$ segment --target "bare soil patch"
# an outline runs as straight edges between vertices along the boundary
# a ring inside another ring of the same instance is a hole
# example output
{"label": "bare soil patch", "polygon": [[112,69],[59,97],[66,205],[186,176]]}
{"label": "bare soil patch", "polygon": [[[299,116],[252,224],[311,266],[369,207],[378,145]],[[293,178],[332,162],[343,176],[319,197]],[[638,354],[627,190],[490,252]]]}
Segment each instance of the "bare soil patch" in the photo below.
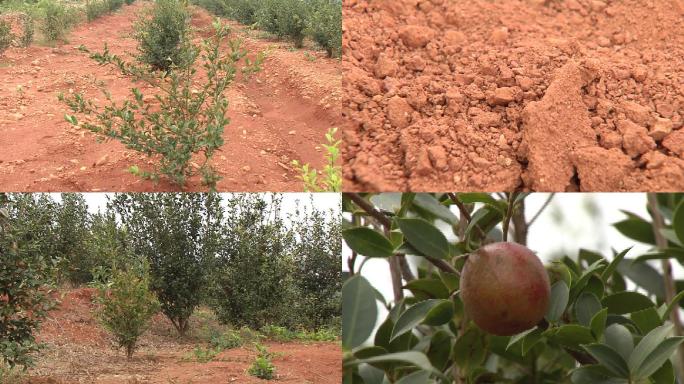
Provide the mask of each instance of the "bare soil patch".
{"label": "bare soil patch", "polygon": [[[125,353],[114,349],[108,336],[99,326],[92,313],[92,298],[95,293],[91,288],[62,291],[56,296],[61,303],[55,310],[51,311],[38,336],[39,341],[46,344],[46,348],[37,358],[37,366],[29,370],[28,383],[45,384],[161,384],[268,383],[245,373],[257,354],[250,346],[223,351],[210,362],[200,363],[191,359],[193,349],[200,344],[192,336],[186,341],[179,341],[170,323],[161,314],[153,321],[153,325],[140,341],[140,347],[130,361],[126,360]],[[307,384],[338,384],[342,381],[341,360],[341,346],[337,343],[281,343],[268,341],[263,343],[275,356],[272,360],[277,372],[276,382]],[[206,320],[199,315],[193,318],[192,328],[197,331]]]}
{"label": "bare soil patch", "polygon": [[482,191],[523,190],[550,191],[671,191],[684,189],[684,34],[684,0],[484,0],[462,1],[430,0],[344,0],[343,85],[343,114],[347,121],[343,147],[345,190],[388,191],[404,190],[423,191],[437,190]]}

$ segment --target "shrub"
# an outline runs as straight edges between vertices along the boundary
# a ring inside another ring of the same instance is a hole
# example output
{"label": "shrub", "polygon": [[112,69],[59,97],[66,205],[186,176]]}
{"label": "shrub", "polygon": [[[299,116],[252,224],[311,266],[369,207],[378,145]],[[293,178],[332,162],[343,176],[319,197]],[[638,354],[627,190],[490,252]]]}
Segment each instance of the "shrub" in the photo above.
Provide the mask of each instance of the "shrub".
{"label": "shrub", "polygon": [[341,57],[342,35],[342,3],[338,0],[315,0],[309,21],[308,30],[312,37],[319,45],[325,49],[330,57]]}
{"label": "shrub", "polygon": [[307,21],[308,12],[308,8],[304,2],[300,0],[263,0],[257,15],[257,20],[260,26],[266,30],[282,38],[290,38],[298,48],[303,46]]}
{"label": "shrub", "polygon": [[86,1],[85,7],[86,17],[88,21],[92,21],[98,18],[108,12],[109,8],[105,1],[97,0],[92,1]]}
{"label": "shrub", "polygon": [[207,10],[213,14],[223,17],[225,16],[229,16],[229,10],[230,12],[229,5],[223,0],[193,0],[193,4],[195,4]]}
{"label": "shrub", "polygon": [[98,301],[101,306],[98,315],[104,327],[113,334],[119,347],[125,348],[127,359],[131,358],[136,347],[138,338],[145,332],[152,317],[159,311],[160,305],[153,293],[149,289],[149,285],[146,267],[138,271],[131,270],[123,271],[115,269],[109,283],[99,287]]}
{"label": "shrub", "polygon": [[[198,48],[190,47],[184,60],[189,66],[181,71],[174,71],[170,73],[149,73],[146,68],[123,61],[120,57],[110,54],[106,46],[104,52],[90,55],[99,63],[117,66],[123,74],[156,87],[159,91],[153,102],[148,101],[138,89],[132,89],[133,99],[122,104],[116,104],[107,93],[111,105],[101,108],[79,94],[68,97],[58,96],[75,112],[94,116],[96,123],[79,123],[75,116],[66,115],[67,121],[107,138],[119,140],[127,147],[150,156],[159,155],[159,165],[152,172],[142,171],[134,165],[130,169],[132,173],[155,180],[163,174],[182,187],[188,178],[200,173],[205,184],[213,188],[219,178],[210,163],[212,156],[223,144],[223,130],[230,120],[225,116],[228,104],[224,91],[235,78],[237,62],[247,53],[236,39],[229,42],[230,49],[226,55],[221,46],[229,31],[217,21],[215,22],[216,35],[202,43],[203,56],[207,77],[201,85],[194,82],[195,70],[191,68],[200,53]],[[159,7],[168,7],[164,3],[172,2],[178,7],[174,0],[161,0]],[[195,159],[199,164],[191,162],[193,155],[202,155],[203,160]],[[160,63],[170,64],[162,59]],[[151,103],[158,104],[151,108]]]}
{"label": "shrub", "polygon": [[239,332],[232,330],[219,334],[217,334],[212,336],[210,340],[210,345],[214,348],[222,350],[237,348],[243,345],[244,341],[242,337]]}
{"label": "shrub", "polygon": [[267,351],[266,347],[259,344],[255,344],[255,348],[258,350],[258,355],[248,370],[248,373],[253,376],[257,377],[261,379],[270,380],[274,378],[275,374],[275,367],[271,361],[272,355]]}
{"label": "shrub", "polygon": [[124,2],[124,0],[106,0],[107,6],[109,11],[112,12],[119,9],[123,6]]}
{"label": "shrub", "polygon": [[[202,363],[206,363],[211,361],[222,351],[217,348],[208,348],[196,347],[193,351],[191,357],[196,361]],[[188,360],[187,356],[185,359]]]}
{"label": "shrub", "polygon": [[25,13],[21,15],[22,23],[22,35],[20,38],[20,45],[23,47],[28,47],[32,43],[34,35],[35,25],[33,17],[30,15]]}
{"label": "shrub", "polygon": [[181,2],[177,0],[157,0],[151,11],[150,17],[143,17],[136,25],[135,37],[138,42],[139,60],[149,65],[155,70],[169,71],[173,67],[183,68],[191,64],[193,57],[189,45],[189,14]]}
{"label": "shrub", "polygon": [[300,174],[298,177],[304,184],[305,191],[320,192],[340,192],[342,185],[341,167],[337,164],[339,156],[339,146],[341,141],[334,138],[337,128],[332,128],[326,134],[327,144],[322,144],[326,152],[325,156],[326,164],[321,172],[309,166],[309,164],[302,165],[299,161],[295,160],[291,163],[297,169]]}
{"label": "shrub", "polygon": [[129,5],[133,4],[135,0],[124,0],[125,2],[125,4]]}
{"label": "shrub", "polygon": [[0,20],[0,54],[6,50],[11,44],[13,40],[13,35],[11,31],[11,27],[9,23],[3,20]]}
{"label": "shrub", "polygon": [[257,11],[258,11],[260,2],[255,0],[233,0],[228,2],[227,9],[229,16],[243,24],[250,25],[254,24],[257,20]]}
{"label": "shrub", "polygon": [[70,28],[76,21],[76,16],[75,12],[59,2],[52,0],[41,0],[38,6],[44,14],[44,18],[40,28],[44,38],[48,41],[52,42],[60,40],[62,41],[66,41],[66,36]]}

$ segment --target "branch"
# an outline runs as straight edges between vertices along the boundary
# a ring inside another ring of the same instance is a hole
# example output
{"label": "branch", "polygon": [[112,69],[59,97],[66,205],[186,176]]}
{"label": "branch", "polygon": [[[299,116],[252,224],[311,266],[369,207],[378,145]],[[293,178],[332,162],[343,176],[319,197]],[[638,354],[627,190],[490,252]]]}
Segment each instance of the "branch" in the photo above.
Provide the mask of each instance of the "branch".
{"label": "branch", "polygon": [[516,196],[516,192],[511,192],[513,193],[508,194],[507,201],[508,199],[507,209],[502,225],[502,238],[505,243],[508,239],[508,235],[511,218],[513,216],[514,202]]}
{"label": "branch", "polygon": [[[661,230],[665,227],[664,220],[658,206],[657,195],[653,193],[648,193],[647,198],[653,220],[653,230],[656,242],[656,245],[659,250],[665,250],[668,246],[668,241],[663,235]],[[671,303],[676,293],[676,287],[672,271],[672,266],[669,259],[665,258],[660,260],[663,271],[665,290],[665,298],[667,303]],[[678,382],[684,382],[684,345],[680,344],[678,348]],[[674,325],[675,336],[682,336],[682,326],[679,316],[679,306],[677,305],[670,315],[672,321]]]}
{"label": "branch", "polygon": [[[449,198],[451,199],[458,208],[461,214],[461,217],[465,219],[469,224],[471,222],[472,218],[470,214],[464,204],[463,204],[455,193],[448,193]],[[483,241],[486,239],[486,235],[482,229],[476,223],[475,228]]]}
{"label": "branch", "polygon": [[555,195],[555,193],[551,193],[543,205],[527,224],[528,227],[532,225],[551,202]]}

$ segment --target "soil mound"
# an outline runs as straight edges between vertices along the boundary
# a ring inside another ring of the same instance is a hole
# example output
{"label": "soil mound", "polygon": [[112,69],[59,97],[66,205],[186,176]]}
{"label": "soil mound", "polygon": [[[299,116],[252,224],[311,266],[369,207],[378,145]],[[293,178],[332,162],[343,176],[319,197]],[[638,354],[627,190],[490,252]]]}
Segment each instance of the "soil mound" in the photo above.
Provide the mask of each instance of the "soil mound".
{"label": "soil mound", "polygon": [[684,35],[678,32],[684,27],[684,0],[509,0],[453,2],[442,0],[421,1],[349,0],[344,4],[343,113],[348,123],[344,133],[345,188],[353,190],[486,190],[589,191],[646,190],[670,191],[684,188]]}

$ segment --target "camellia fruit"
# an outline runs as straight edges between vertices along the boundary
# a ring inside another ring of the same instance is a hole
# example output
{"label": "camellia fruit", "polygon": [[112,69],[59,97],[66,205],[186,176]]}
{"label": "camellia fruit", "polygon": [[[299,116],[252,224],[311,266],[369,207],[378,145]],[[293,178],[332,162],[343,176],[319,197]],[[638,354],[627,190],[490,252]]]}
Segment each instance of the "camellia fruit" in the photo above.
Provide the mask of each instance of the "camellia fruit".
{"label": "camellia fruit", "polygon": [[541,261],[529,248],[516,243],[500,242],[486,245],[469,255],[461,273],[460,294],[467,315],[483,330],[494,335],[505,336],[514,335],[533,327],[541,321],[546,314],[550,301],[550,285],[547,273]]}

